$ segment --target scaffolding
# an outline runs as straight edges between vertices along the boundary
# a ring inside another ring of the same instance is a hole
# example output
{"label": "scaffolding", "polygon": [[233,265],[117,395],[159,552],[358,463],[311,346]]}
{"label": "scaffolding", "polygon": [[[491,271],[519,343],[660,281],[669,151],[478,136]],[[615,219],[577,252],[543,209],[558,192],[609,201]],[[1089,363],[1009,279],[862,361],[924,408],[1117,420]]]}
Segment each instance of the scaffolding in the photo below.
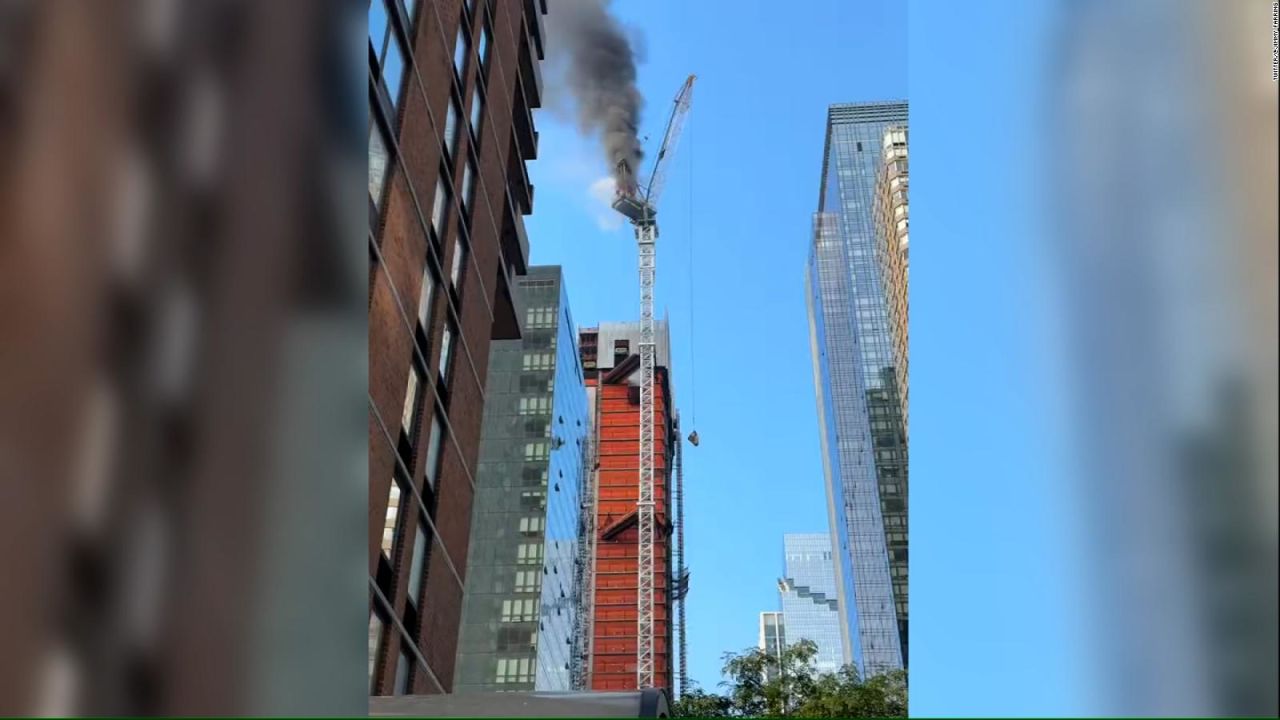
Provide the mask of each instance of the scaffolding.
{"label": "scaffolding", "polygon": [[676,558],[672,597],[676,605],[677,619],[678,667],[679,676],[678,697],[682,697],[688,692],[687,651],[685,601],[689,587],[689,574],[684,561],[684,504],[681,433],[678,413],[674,422],[674,461],[676,478],[674,497],[675,512]]}
{"label": "scaffolding", "polygon": [[585,484],[580,499],[578,570],[579,603],[575,626],[575,646],[572,683],[575,690],[591,690],[594,649],[594,612],[598,495],[599,447],[601,388],[598,380],[592,391],[592,418],[583,454],[583,476]]}

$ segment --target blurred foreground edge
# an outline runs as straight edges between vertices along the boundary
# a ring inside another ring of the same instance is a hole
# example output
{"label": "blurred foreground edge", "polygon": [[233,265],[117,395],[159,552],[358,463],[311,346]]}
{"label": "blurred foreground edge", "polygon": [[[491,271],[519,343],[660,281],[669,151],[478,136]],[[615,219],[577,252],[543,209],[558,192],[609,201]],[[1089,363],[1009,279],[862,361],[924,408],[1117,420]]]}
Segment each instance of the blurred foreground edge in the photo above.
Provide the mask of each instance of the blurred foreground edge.
{"label": "blurred foreground edge", "polygon": [[363,259],[366,107],[360,60],[364,4],[222,0],[50,1],[0,3],[0,573],[0,714],[356,714],[365,712],[363,623],[368,601],[363,576],[367,273]]}

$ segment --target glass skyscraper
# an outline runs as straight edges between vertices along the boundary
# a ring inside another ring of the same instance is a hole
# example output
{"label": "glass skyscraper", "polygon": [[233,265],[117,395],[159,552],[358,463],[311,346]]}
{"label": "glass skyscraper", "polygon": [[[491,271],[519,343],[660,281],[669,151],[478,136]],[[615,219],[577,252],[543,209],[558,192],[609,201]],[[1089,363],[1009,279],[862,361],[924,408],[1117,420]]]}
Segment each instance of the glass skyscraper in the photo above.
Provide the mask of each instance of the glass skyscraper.
{"label": "glass skyscraper", "polygon": [[865,676],[907,666],[907,450],[895,370],[886,299],[880,280],[874,217],[876,183],[885,131],[908,123],[908,106],[904,101],[833,105],[829,108],[818,211],[814,216],[806,285],[820,433],[841,610],[841,631],[847,654]]}
{"label": "glass skyscraper", "polygon": [[835,672],[846,663],[837,595],[837,586],[831,537],[825,534],[788,534],[784,536],[784,559],[785,575],[780,581],[782,616],[778,633],[781,638],[781,627],[785,627],[785,643],[789,645],[802,640],[811,640],[817,644],[817,654],[814,659],[814,668],[820,672]]}
{"label": "glass skyscraper", "polygon": [[518,281],[516,301],[525,311],[523,339],[492,342],[474,501],[455,691],[571,691],[578,601],[577,546],[584,450],[588,429],[586,396],[575,331],[559,267],[533,267]]}

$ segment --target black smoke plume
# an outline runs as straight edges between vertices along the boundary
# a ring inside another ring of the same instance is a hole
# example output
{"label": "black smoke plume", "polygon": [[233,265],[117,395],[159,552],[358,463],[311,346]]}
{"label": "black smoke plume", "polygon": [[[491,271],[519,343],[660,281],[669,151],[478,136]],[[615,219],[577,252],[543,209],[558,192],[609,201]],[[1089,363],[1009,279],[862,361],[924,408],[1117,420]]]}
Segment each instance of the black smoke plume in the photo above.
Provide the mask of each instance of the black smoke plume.
{"label": "black smoke plume", "polygon": [[599,135],[608,164],[619,188],[629,192],[634,190],[637,182],[636,175],[643,153],[638,136],[638,129],[643,99],[636,86],[636,49],[616,19],[608,12],[608,0],[556,0],[550,3],[548,16],[550,52],[565,60],[567,85],[576,102],[579,125],[583,132]]}

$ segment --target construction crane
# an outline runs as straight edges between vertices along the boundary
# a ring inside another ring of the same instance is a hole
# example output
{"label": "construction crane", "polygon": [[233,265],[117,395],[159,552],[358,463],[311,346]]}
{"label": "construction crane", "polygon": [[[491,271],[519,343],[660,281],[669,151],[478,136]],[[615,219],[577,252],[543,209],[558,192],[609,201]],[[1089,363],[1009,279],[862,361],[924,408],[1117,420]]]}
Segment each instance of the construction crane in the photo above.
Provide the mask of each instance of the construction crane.
{"label": "construction crane", "polygon": [[[695,76],[690,75],[677,93],[664,135],[647,182],[633,186],[619,186],[612,207],[632,222],[638,247],[640,299],[640,444],[638,517],[637,640],[637,689],[655,687],[654,676],[654,535],[655,513],[654,490],[654,377],[656,352],[653,297],[656,271],[657,203],[662,191],[670,158],[673,154],[686,116],[690,107]],[[630,177],[635,168],[626,167],[623,159],[620,177]]]}

